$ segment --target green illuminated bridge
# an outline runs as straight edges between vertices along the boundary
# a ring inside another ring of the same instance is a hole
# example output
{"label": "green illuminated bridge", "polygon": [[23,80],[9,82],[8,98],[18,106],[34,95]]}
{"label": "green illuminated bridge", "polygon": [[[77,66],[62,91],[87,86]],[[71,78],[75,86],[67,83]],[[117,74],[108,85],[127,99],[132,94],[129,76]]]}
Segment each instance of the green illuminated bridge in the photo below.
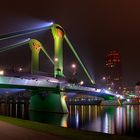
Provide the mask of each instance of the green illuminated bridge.
{"label": "green illuminated bridge", "polygon": [[[51,22],[46,24],[46,26],[34,29],[23,31],[11,33],[3,35],[0,36],[0,41],[11,39],[15,38],[20,36],[29,35],[32,33],[36,33],[45,30],[51,30],[52,35],[54,40],[54,56],[55,57],[51,58],[46,50],[43,46],[38,40],[29,38],[23,41],[7,46],[0,48],[1,53],[17,47],[21,47],[23,45],[29,45],[30,49],[32,53],[31,66],[31,74],[18,76],[15,77],[14,75],[10,76],[0,76],[0,88],[3,89],[22,89],[31,90],[32,94],[30,98],[30,103],[29,107],[31,110],[44,111],[62,113],[67,113],[68,111],[67,106],[65,100],[65,94],[72,92],[79,94],[84,94],[88,95],[101,97],[105,99],[106,100],[115,100],[117,99],[116,95],[104,90],[92,88],[93,87],[88,87],[70,84],[66,82],[62,82],[56,78],[59,77],[64,77],[63,68],[63,40],[65,40],[81,66],[90,82],[95,85],[95,82],[91,76],[90,75],[87,69],[81,60],[70,41],[69,40],[64,30],[60,25]],[[51,61],[52,65],[54,65],[54,77],[48,77],[37,75],[37,74],[39,70],[39,57],[40,51],[43,51],[47,58]],[[54,61],[54,58],[56,58],[60,61]],[[46,92],[45,97],[42,93]]]}

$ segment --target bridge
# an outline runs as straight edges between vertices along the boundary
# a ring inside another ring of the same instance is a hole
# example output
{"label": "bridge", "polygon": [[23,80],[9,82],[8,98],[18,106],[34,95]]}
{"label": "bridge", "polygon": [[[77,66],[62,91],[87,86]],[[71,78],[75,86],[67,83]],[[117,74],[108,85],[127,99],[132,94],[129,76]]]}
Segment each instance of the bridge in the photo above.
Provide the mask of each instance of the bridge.
{"label": "bridge", "polygon": [[[95,82],[91,76],[90,75],[87,69],[80,58],[78,54],[75,50],[72,44],[69,40],[66,34],[64,29],[59,25],[52,22],[46,24],[46,26],[29,30],[22,31],[1,35],[0,36],[0,41],[11,39],[13,39],[20,36],[30,35],[30,34],[39,32],[44,31],[51,30],[52,35],[54,40],[54,58],[51,58],[46,50],[42,44],[42,43],[35,39],[31,39],[29,38],[23,41],[10,45],[0,48],[0,53],[28,44],[30,48],[32,54],[31,63],[31,74],[19,75],[6,75],[0,76],[0,88],[3,89],[22,89],[31,90],[32,94],[30,98],[29,110],[44,111],[62,113],[68,113],[67,105],[66,104],[64,95],[70,92],[74,92],[78,94],[84,94],[92,96],[96,96],[104,98],[106,100],[113,100],[117,99],[117,98],[116,94],[111,93],[107,91],[90,87],[82,86],[78,85],[74,85],[67,82],[63,82],[56,77],[64,77],[63,68],[63,41],[64,39],[75,56],[85,73],[87,77],[93,85]],[[39,57],[40,51],[43,51],[46,56],[54,66],[54,77],[49,77],[38,75],[39,67]],[[55,61],[56,57],[59,61]]]}

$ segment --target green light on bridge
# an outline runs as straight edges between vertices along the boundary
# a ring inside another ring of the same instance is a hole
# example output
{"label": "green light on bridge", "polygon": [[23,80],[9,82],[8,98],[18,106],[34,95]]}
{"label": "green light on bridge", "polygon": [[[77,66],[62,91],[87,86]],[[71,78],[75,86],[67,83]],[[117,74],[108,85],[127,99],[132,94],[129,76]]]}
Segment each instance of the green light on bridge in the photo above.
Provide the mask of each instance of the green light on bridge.
{"label": "green light on bridge", "polygon": [[54,62],[54,77],[58,77],[56,76],[62,77],[64,76],[63,71],[63,44],[64,32],[61,26],[56,24],[55,23],[51,29],[54,40],[54,59],[58,58],[56,59],[58,60]]}

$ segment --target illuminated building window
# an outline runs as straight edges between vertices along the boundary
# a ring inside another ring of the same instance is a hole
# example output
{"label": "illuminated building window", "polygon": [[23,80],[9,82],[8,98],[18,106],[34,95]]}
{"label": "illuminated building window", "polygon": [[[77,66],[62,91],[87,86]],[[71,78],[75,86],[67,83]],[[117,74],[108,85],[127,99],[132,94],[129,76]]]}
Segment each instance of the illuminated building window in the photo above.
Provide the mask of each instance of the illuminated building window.
{"label": "illuminated building window", "polygon": [[111,65],[111,67],[114,67],[114,65]]}
{"label": "illuminated building window", "polygon": [[117,81],[120,79],[118,78],[113,79]]}

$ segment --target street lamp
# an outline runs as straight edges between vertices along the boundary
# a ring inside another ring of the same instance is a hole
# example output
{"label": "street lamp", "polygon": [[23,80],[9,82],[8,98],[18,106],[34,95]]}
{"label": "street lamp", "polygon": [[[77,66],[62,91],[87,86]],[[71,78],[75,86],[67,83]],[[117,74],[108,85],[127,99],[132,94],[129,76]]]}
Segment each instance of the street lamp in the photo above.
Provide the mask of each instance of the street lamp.
{"label": "street lamp", "polygon": [[60,75],[61,71],[61,69],[59,67],[59,61],[58,63],[59,59],[56,57],[54,59],[55,64],[56,76]]}
{"label": "street lamp", "polygon": [[4,70],[0,70],[0,75],[4,75]]}
{"label": "street lamp", "polygon": [[106,77],[102,77],[102,80],[105,81],[106,79]]}
{"label": "street lamp", "polygon": [[104,76],[103,76],[100,81],[100,84],[101,88],[106,88],[106,86],[107,78]]}
{"label": "street lamp", "polygon": [[57,62],[58,62],[58,58],[54,58],[54,61]]}
{"label": "street lamp", "polygon": [[24,71],[23,70],[23,68],[21,67],[17,70],[20,72]]}
{"label": "street lamp", "polygon": [[72,64],[71,66],[73,70],[73,75],[77,74],[76,73],[76,64]]}
{"label": "street lamp", "polygon": [[80,83],[78,84],[83,85],[84,83],[84,81],[80,81]]}

